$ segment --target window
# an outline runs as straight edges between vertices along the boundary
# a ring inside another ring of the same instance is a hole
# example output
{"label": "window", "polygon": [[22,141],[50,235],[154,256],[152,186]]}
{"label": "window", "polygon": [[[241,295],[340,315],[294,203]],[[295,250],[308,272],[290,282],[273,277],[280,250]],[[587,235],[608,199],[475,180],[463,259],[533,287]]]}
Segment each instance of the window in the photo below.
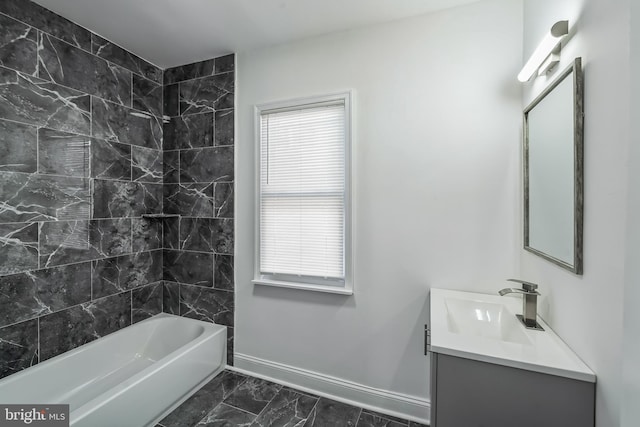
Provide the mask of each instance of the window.
{"label": "window", "polygon": [[350,253],[350,93],[261,106],[256,108],[257,134],[259,144],[258,201],[256,273],[254,283],[348,294],[352,294]]}

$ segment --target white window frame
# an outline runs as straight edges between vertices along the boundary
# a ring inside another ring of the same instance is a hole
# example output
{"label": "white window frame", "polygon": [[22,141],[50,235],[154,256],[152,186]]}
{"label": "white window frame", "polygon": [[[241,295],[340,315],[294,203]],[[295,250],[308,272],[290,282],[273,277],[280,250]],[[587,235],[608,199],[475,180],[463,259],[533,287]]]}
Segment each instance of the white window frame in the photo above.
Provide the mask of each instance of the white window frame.
{"label": "white window frame", "polygon": [[[326,95],[294,99],[257,105],[254,108],[255,170],[256,171],[255,182],[256,187],[255,196],[255,241],[254,284],[346,295],[353,295],[352,236],[352,91],[347,91]],[[266,112],[292,109],[337,101],[344,102],[345,110],[345,182],[344,205],[344,282],[340,283],[330,280],[305,278],[303,281],[299,276],[291,275],[263,275],[260,271],[260,229],[261,207],[260,202],[261,188],[261,148],[260,131],[261,115]]]}

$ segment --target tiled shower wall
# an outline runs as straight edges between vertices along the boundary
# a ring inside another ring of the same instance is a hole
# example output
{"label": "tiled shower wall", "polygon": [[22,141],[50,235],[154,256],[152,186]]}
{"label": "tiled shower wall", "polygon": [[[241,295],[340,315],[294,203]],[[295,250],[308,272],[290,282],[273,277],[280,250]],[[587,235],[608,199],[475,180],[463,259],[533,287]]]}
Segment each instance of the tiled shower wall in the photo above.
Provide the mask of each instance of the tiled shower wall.
{"label": "tiled shower wall", "polygon": [[117,330],[161,310],[162,250],[161,224],[141,218],[142,214],[162,212],[162,71],[82,28],[27,0],[1,0],[0,5],[0,248],[0,376],[5,376]]}
{"label": "tiled shower wall", "polygon": [[[213,251],[193,251],[180,240],[184,250],[171,250],[163,257],[163,220],[142,218],[143,214],[162,214],[163,195],[170,202],[171,185],[163,189],[162,70],[75,24],[27,0],[0,0],[0,378],[62,353],[164,310],[189,316],[233,324],[233,301],[210,296],[214,283],[183,279],[194,272],[213,271],[215,262],[224,276],[233,268],[223,264],[232,260],[214,257]],[[210,164],[198,166],[201,157],[185,155],[186,164],[176,166],[180,175],[210,168]],[[190,183],[178,176],[179,187],[188,193],[210,178],[200,174]],[[175,226],[186,230],[188,219],[196,222],[202,215],[193,213]],[[168,131],[174,132],[176,142],[182,131],[167,123]],[[182,103],[189,102],[189,95],[176,93]],[[233,236],[230,230],[224,238],[232,248]],[[229,227],[227,223],[210,222],[212,227]],[[232,277],[226,286],[232,290]],[[163,288],[162,279],[170,280]],[[231,315],[220,314],[231,309]],[[227,197],[232,206],[232,193]]]}
{"label": "tiled shower wall", "polygon": [[164,214],[180,215],[164,220],[164,273],[165,311],[228,326],[228,364],[233,363],[234,291],[233,257],[234,239],[233,230],[234,202],[234,54],[210,60],[166,70],[164,74],[164,112],[166,121],[164,127]]}

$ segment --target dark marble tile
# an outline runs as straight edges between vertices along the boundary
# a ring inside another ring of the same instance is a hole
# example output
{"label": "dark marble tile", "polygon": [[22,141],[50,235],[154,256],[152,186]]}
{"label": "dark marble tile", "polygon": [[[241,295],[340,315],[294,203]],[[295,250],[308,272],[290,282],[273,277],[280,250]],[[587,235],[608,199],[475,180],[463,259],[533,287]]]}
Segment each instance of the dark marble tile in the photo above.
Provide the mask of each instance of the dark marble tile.
{"label": "dark marble tile", "polygon": [[213,146],[214,120],[214,113],[210,113],[197,114],[172,117],[169,122],[164,124],[164,144],[165,150],[186,149]]}
{"label": "dark marble tile", "polygon": [[162,208],[162,185],[132,182],[99,180],[97,179],[93,181],[93,218],[135,217],[140,216],[143,214],[157,214],[161,212]]}
{"label": "dark marble tile", "polygon": [[251,426],[256,417],[256,415],[222,403],[216,407],[201,420],[197,424],[198,427],[234,427]]}
{"label": "dark marble tile", "polygon": [[162,308],[163,298],[162,300],[163,291],[161,282],[132,290],[132,323],[136,323],[160,313],[162,313]]}
{"label": "dark marble tile", "polygon": [[216,254],[214,260],[214,288],[231,291],[234,291],[234,257],[229,255],[222,255]]}
{"label": "dark marble tile", "polygon": [[91,147],[91,178],[130,180],[132,172],[132,146],[115,142],[92,138]]}
{"label": "dark marble tile", "polygon": [[143,194],[143,200],[148,214],[158,214],[162,213],[163,205],[163,185],[155,183],[141,183]]}
{"label": "dark marble tile", "polygon": [[163,293],[162,297],[163,301],[163,312],[176,315],[180,315],[179,308],[180,303],[179,298],[179,291],[180,285],[176,283],[164,281],[163,284]]}
{"label": "dark marble tile", "polygon": [[234,218],[234,183],[216,183],[214,191],[214,216],[217,218]]}
{"label": "dark marble tile", "polygon": [[166,427],[180,427],[193,426],[226,398],[241,384],[246,380],[245,376],[237,374],[233,372],[223,371],[184,402],[175,410],[159,423]]}
{"label": "dark marble tile", "polygon": [[77,221],[64,221],[46,222],[40,223],[39,230],[40,237],[39,250],[41,257],[43,267],[49,267],[83,261],[90,260],[92,256],[90,237],[90,220],[79,220]]}
{"label": "dark marble tile", "polygon": [[25,271],[38,269],[38,223],[12,223],[10,224],[0,224],[0,275],[5,275]]}
{"label": "dark marble tile", "polygon": [[213,184],[164,184],[164,209],[166,214],[176,214],[193,217],[213,217]]}
{"label": "dark marble tile", "polygon": [[167,69],[164,72],[164,84],[169,84],[202,77],[214,75],[215,69],[215,60],[212,59],[189,64]]}
{"label": "dark marble tile", "polygon": [[163,232],[163,222],[157,219],[135,218],[132,221],[132,229],[133,251],[135,252],[148,251],[162,248]]}
{"label": "dark marble tile", "polygon": [[0,329],[0,379],[30,367],[38,363],[38,323],[36,319],[6,327]]}
{"label": "dark marble tile", "polygon": [[131,82],[131,72],[121,67],[41,32],[38,48],[38,76],[101,98],[127,106],[131,106],[132,91]]}
{"label": "dark marble tile", "polygon": [[132,252],[132,220],[127,218],[115,218],[117,219],[93,220],[90,221],[90,243],[92,250],[97,254],[96,258],[103,258],[115,256]]}
{"label": "dark marble tile", "polygon": [[25,123],[36,126],[51,128],[85,135],[89,134],[91,129],[90,96],[78,91],[52,83],[2,67],[0,67],[0,118]]}
{"label": "dark marble tile", "polygon": [[163,247],[166,249],[180,249],[180,234],[179,230],[180,220],[178,217],[169,217],[162,220],[163,228]]}
{"label": "dark marble tile", "polygon": [[182,183],[193,182],[205,183],[218,181],[231,182],[234,180],[234,151],[233,147],[215,147],[211,148],[204,148],[180,151],[180,179]]}
{"label": "dark marble tile", "polygon": [[0,171],[33,173],[37,171],[37,128],[24,124],[0,120]]}
{"label": "dark marble tile", "polygon": [[253,425],[256,427],[289,427],[302,425],[309,415],[311,411],[318,401],[318,397],[312,397],[298,392],[288,387],[283,387],[260,414]]}
{"label": "dark marble tile", "polygon": [[227,326],[227,365],[232,366],[234,365],[234,328],[232,327]]}
{"label": "dark marble tile", "polygon": [[234,108],[234,73],[224,73],[208,77],[184,82],[180,83],[179,89],[180,109],[180,114],[193,114],[207,111],[211,111]]}
{"label": "dark marble tile", "polygon": [[149,149],[135,146],[131,148],[132,152],[132,180],[140,182],[157,183],[161,183],[163,178],[163,154],[161,150]]}
{"label": "dark marble tile", "polygon": [[207,288],[199,286],[181,285],[180,290],[180,312],[182,316],[210,322],[226,326],[234,326],[234,293],[220,290]]}
{"label": "dark marble tile", "polygon": [[98,338],[117,331],[131,324],[131,296],[128,292],[89,302],[55,313],[40,318],[39,332],[40,336],[40,360],[43,361],[92,341]]}
{"label": "dark marble tile", "polygon": [[152,80],[157,83],[161,83],[162,79],[162,70],[132,53],[109,41],[95,34],[92,34],[92,43],[91,52],[98,56],[121,66],[137,74]]}
{"label": "dark marble tile", "polygon": [[381,418],[405,425],[408,425],[409,421],[401,418],[395,417],[367,409],[363,409],[360,420],[361,419],[362,421],[362,416],[366,414],[373,416],[375,418]]}
{"label": "dark marble tile", "polygon": [[215,65],[215,74],[234,71],[235,67],[235,54],[230,54],[224,56],[218,57],[214,59]]}
{"label": "dark marble tile", "polygon": [[133,107],[159,117],[162,116],[163,106],[163,90],[162,86],[152,81],[134,74],[133,77]]}
{"label": "dark marble tile", "polygon": [[163,87],[163,116],[170,117],[179,116],[179,84],[168,84]]}
{"label": "dark marble tile", "polygon": [[33,28],[18,21],[4,15],[0,15],[0,65],[20,71],[29,74],[34,75],[36,71],[37,59],[37,31]]}
{"label": "dark marble tile", "polygon": [[344,426],[356,426],[361,410],[360,408],[349,405],[329,399],[321,397],[318,402],[309,415],[304,425],[306,427],[316,426],[321,427],[337,425]]}
{"label": "dark marble tile", "polygon": [[407,423],[403,423],[396,421],[391,420],[380,415],[369,413],[363,411],[360,416],[357,423],[357,427],[406,427],[409,425]]}
{"label": "dark marble tile", "polygon": [[0,172],[0,200],[4,200],[0,208],[0,222],[50,221],[55,220],[89,219],[91,197],[88,179],[64,177],[35,175],[9,172]]}
{"label": "dark marble tile", "polygon": [[89,240],[91,249],[97,255],[93,258],[103,258],[115,256],[132,252],[132,230],[131,219],[125,218],[115,218],[117,219],[90,220]]}
{"label": "dark marble tile", "polygon": [[92,284],[93,298],[99,298],[158,282],[162,281],[162,251],[156,251],[144,252],[112,258],[93,261],[92,266]]}
{"label": "dark marble tile", "polygon": [[203,287],[213,287],[213,254],[191,252],[170,250],[164,250],[164,280]]}
{"label": "dark marble tile", "polygon": [[6,325],[30,319],[54,312],[91,300],[91,289],[90,262],[28,272],[0,277],[0,307],[4,307],[0,314],[0,327]]}
{"label": "dark marble tile", "polygon": [[141,58],[140,61],[140,74],[145,77],[157,83],[162,84],[163,70],[159,67]]}
{"label": "dark marble tile", "polygon": [[19,0],[2,0],[0,3],[0,12],[10,16],[45,32],[53,35],[63,40],[87,51],[91,51],[91,34],[88,30],[53,12],[31,1]]}
{"label": "dark marble tile", "polygon": [[163,183],[168,184],[179,184],[179,151],[163,151]]}
{"label": "dark marble tile", "polygon": [[234,251],[234,221],[231,219],[219,219],[217,218],[212,220],[212,227],[213,231],[212,236],[212,243],[214,250],[217,254],[227,254],[232,255]]}
{"label": "dark marble tile", "polygon": [[119,219],[45,222],[40,224],[40,266],[45,267],[50,267],[95,259],[111,257],[132,252],[131,220],[126,218],[117,218]]}
{"label": "dark marble tile", "polygon": [[180,249],[185,250],[205,252],[213,252],[212,241],[212,220],[209,218],[182,218],[180,222]]}
{"label": "dark marble tile", "polygon": [[88,178],[90,174],[90,154],[91,138],[87,136],[82,136],[56,130],[42,128],[38,130],[38,172],[41,174],[49,174]]}
{"label": "dark marble tile", "polygon": [[278,393],[282,387],[281,385],[257,378],[250,377],[242,384],[228,397],[223,402],[235,407],[254,414],[259,414]]}
{"label": "dark marble tile", "polygon": [[92,33],[91,38],[91,52],[96,55],[102,58],[115,63],[131,71],[137,71],[139,63],[139,57],[124,49],[118,45],[107,40],[96,34]]}
{"label": "dark marble tile", "polygon": [[162,126],[161,119],[145,113],[113,103],[102,100],[94,97],[92,100],[92,128],[93,136],[103,139],[149,148],[158,149],[162,149]]}
{"label": "dark marble tile", "polygon": [[234,145],[234,137],[235,133],[234,120],[234,109],[229,110],[215,111],[215,146],[225,146]]}

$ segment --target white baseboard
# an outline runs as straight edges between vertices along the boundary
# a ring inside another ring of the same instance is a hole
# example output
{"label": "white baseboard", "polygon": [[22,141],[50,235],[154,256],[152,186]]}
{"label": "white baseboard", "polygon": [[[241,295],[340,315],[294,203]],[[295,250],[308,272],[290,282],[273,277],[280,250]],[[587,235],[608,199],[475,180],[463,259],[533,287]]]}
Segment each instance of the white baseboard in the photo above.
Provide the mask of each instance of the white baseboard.
{"label": "white baseboard", "polygon": [[228,369],[265,379],[311,393],[393,416],[429,425],[430,413],[430,400],[371,387],[350,381],[303,369],[242,354],[234,353],[234,367],[228,365]]}

